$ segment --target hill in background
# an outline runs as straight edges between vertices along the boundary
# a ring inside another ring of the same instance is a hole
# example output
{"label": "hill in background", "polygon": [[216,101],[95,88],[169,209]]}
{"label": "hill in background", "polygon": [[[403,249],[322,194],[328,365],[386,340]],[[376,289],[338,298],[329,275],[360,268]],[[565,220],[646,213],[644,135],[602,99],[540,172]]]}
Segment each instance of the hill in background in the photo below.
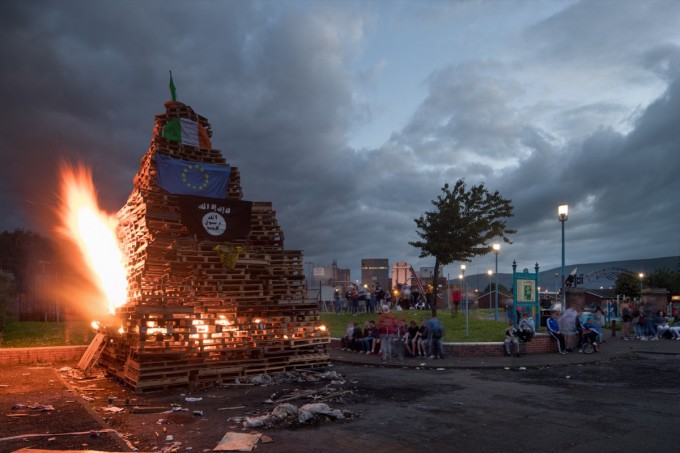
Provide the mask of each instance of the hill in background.
{"label": "hill in background", "polygon": [[[633,260],[616,261],[601,263],[570,264],[564,267],[567,275],[576,268],[576,276],[583,275],[583,283],[577,287],[593,289],[614,287],[617,275],[623,271],[629,271],[636,274],[640,273],[649,274],[659,269],[674,269],[680,267],[680,256],[673,256],[669,257]],[[560,288],[561,267],[539,271],[539,285],[542,290],[554,291]],[[466,278],[471,291],[478,287],[481,292],[490,283],[487,274],[473,274]],[[498,283],[508,288],[513,287],[512,273],[498,273]],[[458,279],[451,280],[451,284],[459,284]],[[516,272],[522,272],[523,269],[518,268]],[[529,272],[533,273],[534,269],[530,267]]]}

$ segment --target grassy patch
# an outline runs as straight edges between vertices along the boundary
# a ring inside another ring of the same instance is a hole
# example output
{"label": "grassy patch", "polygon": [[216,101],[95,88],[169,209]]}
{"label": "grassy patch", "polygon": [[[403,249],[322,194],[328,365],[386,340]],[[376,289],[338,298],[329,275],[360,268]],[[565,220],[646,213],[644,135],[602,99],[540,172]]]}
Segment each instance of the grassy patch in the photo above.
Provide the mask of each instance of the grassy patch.
{"label": "grassy patch", "polygon": [[[488,342],[503,341],[506,322],[505,313],[499,313],[499,321],[494,321],[493,316],[493,311],[486,309],[471,310],[468,315],[467,330],[468,334],[466,337],[466,319],[465,312],[461,311],[455,316],[449,311],[438,311],[438,317],[444,326],[445,332],[444,340],[448,342]],[[364,322],[370,319],[377,320],[378,315],[361,313],[354,316],[347,314],[321,313],[321,319],[329,327],[332,337],[338,338],[343,336],[349,322],[356,322],[363,328]],[[419,326],[422,319],[428,319],[431,315],[431,311],[409,310],[409,311],[394,312],[398,319],[404,318],[409,322],[414,319]]]}
{"label": "grassy patch", "polygon": [[[61,346],[66,344],[65,339],[65,322],[29,322],[9,321],[5,326],[4,333],[0,342],[0,347],[9,348],[50,346]],[[88,322],[77,323],[69,324],[71,335],[71,339],[70,344],[77,345],[89,344],[94,336],[94,333],[90,327]]]}

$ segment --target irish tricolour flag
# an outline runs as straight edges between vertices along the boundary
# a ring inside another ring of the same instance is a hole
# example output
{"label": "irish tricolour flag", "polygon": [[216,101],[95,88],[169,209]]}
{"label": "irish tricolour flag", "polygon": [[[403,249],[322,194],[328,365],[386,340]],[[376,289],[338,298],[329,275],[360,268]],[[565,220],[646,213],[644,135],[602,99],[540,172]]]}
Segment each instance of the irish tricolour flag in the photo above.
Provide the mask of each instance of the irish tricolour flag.
{"label": "irish tricolour flag", "polygon": [[162,132],[162,136],[167,139],[178,142],[182,144],[204,148],[211,148],[211,143],[207,132],[203,126],[199,123],[186,118],[173,118],[164,125]]}

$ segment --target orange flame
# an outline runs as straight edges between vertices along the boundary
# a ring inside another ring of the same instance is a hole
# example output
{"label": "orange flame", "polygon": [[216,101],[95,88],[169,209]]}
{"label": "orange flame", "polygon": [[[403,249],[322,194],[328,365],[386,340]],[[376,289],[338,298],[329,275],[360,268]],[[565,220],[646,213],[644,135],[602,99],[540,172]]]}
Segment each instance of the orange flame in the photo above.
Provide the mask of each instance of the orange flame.
{"label": "orange flame", "polygon": [[109,311],[113,314],[116,308],[121,306],[126,302],[127,284],[125,267],[123,263],[123,256],[116,235],[117,218],[99,209],[90,170],[83,166],[73,168],[68,165],[63,165],[61,171],[61,195],[62,204],[60,212],[62,224],[61,231],[77,244],[88,267],[92,278],[107,300]]}

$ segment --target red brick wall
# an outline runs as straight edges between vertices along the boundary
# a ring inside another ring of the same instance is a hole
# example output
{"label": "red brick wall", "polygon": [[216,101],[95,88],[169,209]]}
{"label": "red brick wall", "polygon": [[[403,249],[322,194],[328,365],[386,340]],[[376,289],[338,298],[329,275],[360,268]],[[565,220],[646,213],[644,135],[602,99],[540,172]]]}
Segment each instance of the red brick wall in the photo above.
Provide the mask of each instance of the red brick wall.
{"label": "red brick wall", "polygon": [[[504,342],[486,342],[484,343],[444,343],[444,350],[445,354],[462,357],[473,357],[496,356],[504,355]],[[531,342],[520,344],[520,352],[523,354],[536,354],[557,352],[556,342],[548,334],[542,333],[538,333]]]}
{"label": "red brick wall", "polygon": [[86,350],[88,346],[84,345],[82,346],[66,346],[26,348],[0,348],[0,365],[5,365],[26,364],[40,362],[67,362],[65,361],[78,362]]}
{"label": "red brick wall", "polygon": [[[462,357],[472,357],[501,356],[504,352],[504,342],[498,342],[462,343],[454,342],[452,343],[444,343],[444,353],[447,355]],[[520,350],[522,354],[530,354],[557,353],[556,341],[545,333],[537,333],[533,340],[528,343],[520,344]],[[330,347],[341,348],[339,339],[333,339]]]}

